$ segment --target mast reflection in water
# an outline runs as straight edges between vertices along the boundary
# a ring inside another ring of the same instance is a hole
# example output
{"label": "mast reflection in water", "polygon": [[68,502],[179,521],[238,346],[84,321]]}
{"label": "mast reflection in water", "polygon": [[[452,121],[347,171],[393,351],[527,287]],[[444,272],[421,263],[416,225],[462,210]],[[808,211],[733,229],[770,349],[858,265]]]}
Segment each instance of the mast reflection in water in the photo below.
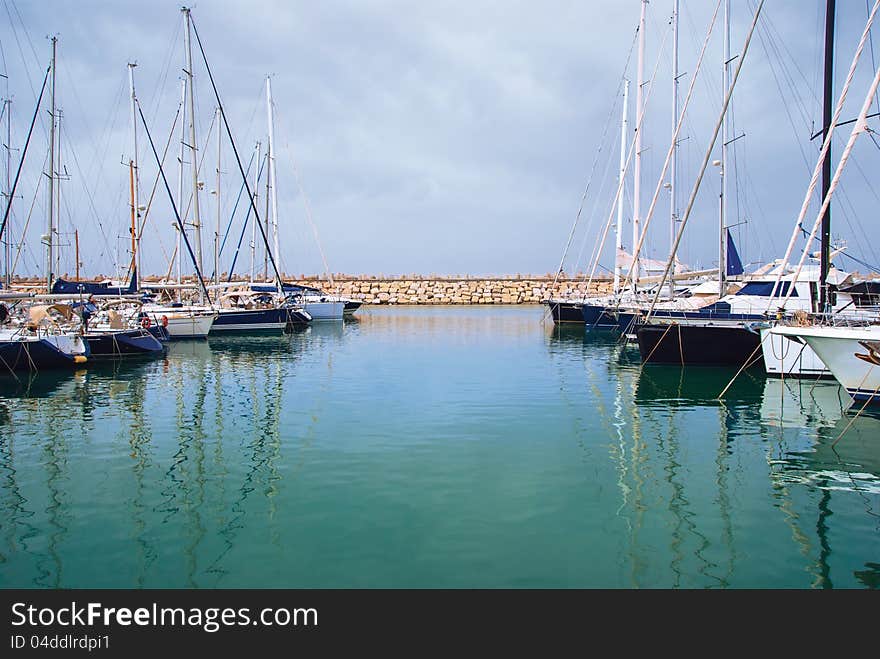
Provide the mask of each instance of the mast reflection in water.
{"label": "mast reflection in water", "polygon": [[316,324],[287,336],[242,337],[174,344],[164,359],[136,364],[108,364],[72,374],[40,374],[31,380],[0,382],[0,587],[15,587],[714,587],[873,588],[878,586],[880,483],[880,420],[846,411],[849,401],[834,384],[770,380],[751,373],[740,377],[722,401],[716,400],[733,370],[639,365],[638,351],[610,336],[541,322],[542,309],[527,307],[364,308],[357,322]]}

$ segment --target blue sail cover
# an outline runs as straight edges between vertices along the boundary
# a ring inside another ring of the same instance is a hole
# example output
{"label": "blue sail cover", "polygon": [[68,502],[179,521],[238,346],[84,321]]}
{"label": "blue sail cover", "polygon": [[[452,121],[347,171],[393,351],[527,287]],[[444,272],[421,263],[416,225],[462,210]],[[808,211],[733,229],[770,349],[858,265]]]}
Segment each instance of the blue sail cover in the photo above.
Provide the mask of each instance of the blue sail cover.
{"label": "blue sail cover", "polygon": [[[314,293],[318,294],[322,291],[316,288],[293,284],[283,283],[282,288],[282,292],[289,293]],[[251,290],[258,292],[264,292],[273,293],[277,291],[277,286],[273,284],[274,285],[251,285]]]}
{"label": "blue sail cover", "polygon": [[744,269],[729,229],[727,229],[726,262],[726,276],[734,276],[744,274]]}
{"label": "blue sail cover", "polygon": [[128,295],[137,293],[136,282],[136,269],[132,273],[131,281],[127,287],[115,286],[105,283],[83,282],[69,281],[59,278],[53,283],[52,290],[52,294],[59,294],[80,295],[78,294],[99,296],[106,295]]}

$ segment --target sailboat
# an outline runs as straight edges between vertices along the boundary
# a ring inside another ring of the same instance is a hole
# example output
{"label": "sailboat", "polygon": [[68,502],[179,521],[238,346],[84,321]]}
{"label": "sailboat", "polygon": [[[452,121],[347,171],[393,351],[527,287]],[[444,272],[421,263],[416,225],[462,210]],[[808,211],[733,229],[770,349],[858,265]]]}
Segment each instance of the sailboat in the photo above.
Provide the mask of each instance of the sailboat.
{"label": "sailboat", "polygon": [[[876,320],[876,313],[866,281],[855,283],[848,277],[841,280],[831,262],[837,252],[831,243],[831,195],[854,142],[864,127],[864,113],[850,135],[850,140],[838,166],[838,171],[832,181],[830,139],[836,125],[849,83],[845,86],[834,112],[832,104],[835,21],[835,1],[828,0],[826,8],[824,68],[823,128],[820,134],[823,138],[823,145],[803,207],[793,232],[786,256],[786,261],[800,229],[800,224],[820,166],[822,177],[821,194],[822,204],[815,225],[821,223],[820,236],[819,265],[810,269],[817,271],[816,286],[814,293],[815,307],[810,318],[799,318],[794,322],[782,322],[778,328],[767,327],[761,330],[762,349],[768,375],[803,377],[836,377],[835,373],[814,350],[813,343],[807,341],[785,325],[794,324],[801,327],[817,320],[822,324],[853,324],[860,325]],[[851,66],[847,81],[851,79],[877,10],[876,3],[869,17]]]}
{"label": "sailboat", "polygon": [[[839,314],[825,314],[818,317],[819,323],[801,323],[797,326],[778,325],[769,330],[769,337],[793,340],[812,350],[854,399],[866,403],[880,403],[880,334],[877,316],[873,307],[868,307],[863,326],[844,325],[839,322]],[[811,237],[821,220],[823,224],[823,255],[827,247],[826,237],[831,232],[825,228],[830,200],[858,137],[867,131],[867,115],[880,83],[880,68],[877,68],[833,177],[823,197],[823,202],[811,233]],[[822,156],[826,158],[832,130],[837,121],[844,94],[842,93],[835,116],[826,127],[827,132]],[[864,31],[860,48],[864,43],[880,4],[880,0],[876,0]],[[827,289],[821,300],[827,307],[832,305],[832,297]],[[856,294],[856,287],[848,287],[850,296]],[[827,260],[823,257],[822,266],[823,273]],[[827,168],[826,162],[822,161],[823,168]],[[839,290],[836,297],[841,297]]]}
{"label": "sailboat", "polygon": [[[306,313],[314,320],[341,320],[344,316],[348,300],[329,295],[318,289],[282,284],[282,292],[301,303]],[[266,93],[268,128],[268,177],[271,190],[272,220],[274,243],[274,254],[275,260],[280,262],[278,227],[277,185],[276,164],[274,141],[274,108],[271,89],[271,78],[267,76],[266,81]],[[265,292],[266,287],[255,288]]]}
{"label": "sailboat", "polygon": [[[178,310],[187,313],[199,311],[215,314],[209,333],[285,332],[294,326],[307,324],[312,318],[298,302],[284,295],[276,261],[272,254],[242,167],[235,146],[218,93],[202,49],[202,53],[218,106],[218,113],[230,139],[254,215],[254,223],[259,229],[267,250],[267,255],[275,273],[276,285],[274,293],[263,293],[231,291],[213,301],[202,276],[201,221],[200,214],[197,158],[193,157],[191,167],[194,222],[195,253],[191,247],[167,181],[164,181],[175,213],[178,229],[178,237],[184,241],[194,265],[199,283],[199,304],[185,304],[150,306],[144,310],[148,313],[167,315]],[[186,96],[188,108],[190,148],[195,152],[197,142],[195,132],[192,53],[191,40],[195,28],[189,8],[183,6],[185,50]],[[151,147],[162,172],[161,163],[151,138]]]}
{"label": "sailboat", "polygon": [[[832,190],[828,155],[830,137],[842,107],[847,88],[842,92],[833,120],[831,116],[831,68],[834,2],[828,5],[826,24],[825,98],[824,111],[825,123],[823,149],[818,161],[785,257],[763,269],[735,294],[721,300],[746,302],[751,295],[751,305],[732,305],[732,312],[743,311],[743,315],[705,319],[679,318],[656,321],[640,326],[638,332],[639,345],[643,360],[674,363],[729,364],[763,368],[769,375],[821,376],[829,374],[821,360],[803,340],[798,347],[789,343],[782,337],[791,332],[778,332],[771,327],[782,322],[804,325],[812,313],[848,323],[864,324],[868,316],[856,303],[857,290],[848,291],[853,283],[850,274],[835,269],[831,263],[830,228],[823,228],[824,241],[817,266],[804,266],[805,251],[797,268],[789,267],[788,261],[821,166],[828,186],[823,194],[823,203],[816,221],[826,220]],[[850,79],[869,32],[878,5],[874,6],[852,64]],[[837,177],[847,158],[841,158]],[[831,294],[832,288],[840,292],[836,295]],[[724,226],[722,205],[722,232]],[[724,279],[718,281],[723,288]]]}

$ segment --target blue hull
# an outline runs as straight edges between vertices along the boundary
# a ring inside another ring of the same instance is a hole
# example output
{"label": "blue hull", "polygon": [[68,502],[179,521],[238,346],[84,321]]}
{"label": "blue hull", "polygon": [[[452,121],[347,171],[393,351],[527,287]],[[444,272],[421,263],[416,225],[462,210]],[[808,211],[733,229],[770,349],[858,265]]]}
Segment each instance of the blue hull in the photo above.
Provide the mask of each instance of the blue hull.
{"label": "blue hull", "polygon": [[584,324],[584,319],[581,309],[581,303],[577,302],[561,302],[551,301],[547,303],[550,309],[554,323],[575,323]]}
{"label": "blue hull", "polygon": [[210,334],[237,332],[242,333],[265,332],[283,332],[295,325],[303,325],[309,323],[309,318],[296,310],[283,308],[250,310],[242,309],[222,310],[211,327]]}
{"label": "blue hull", "polygon": [[74,355],[61,351],[53,344],[45,340],[35,341],[0,341],[0,373],[30,371],[35,372],[46,369],[54,369],[71,368],[81,364],[74,360]]}
{"label": "blue hull", "polygon": [[613,310],[603,305],[598,305],[584,304],[582,307],[582,317],[587,329],[618,330],[618,322]]}
{"label": "blue hull", "polygon": [[101,358],[108,357],[113,358],[143,356],[159,356],[165,353],[165,346],[149,330],[128,330],[124,331],[90,334],[85,335],[92,358]]}

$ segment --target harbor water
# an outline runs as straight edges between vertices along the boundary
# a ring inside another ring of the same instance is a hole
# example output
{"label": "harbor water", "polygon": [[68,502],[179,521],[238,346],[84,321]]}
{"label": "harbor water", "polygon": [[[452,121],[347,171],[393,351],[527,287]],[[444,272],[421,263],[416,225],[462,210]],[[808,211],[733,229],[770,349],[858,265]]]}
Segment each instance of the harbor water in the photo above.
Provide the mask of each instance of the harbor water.
{"label": "harbor water", "polygon": [[722,400],[717,399],[735,370],[640,365],[637,348],[621,344],[619,337],[554,326],[538,306],[424,307],[368,306],[353,321],[318,323],[285,336],[231,337],[173,344],[162,359],[100,364],[82,370],[0,381],[0,588],[437,588],[880,588],[880,418],[851,411],[848,396],[835,383],[770,379],[752,371],[740,376]]}

